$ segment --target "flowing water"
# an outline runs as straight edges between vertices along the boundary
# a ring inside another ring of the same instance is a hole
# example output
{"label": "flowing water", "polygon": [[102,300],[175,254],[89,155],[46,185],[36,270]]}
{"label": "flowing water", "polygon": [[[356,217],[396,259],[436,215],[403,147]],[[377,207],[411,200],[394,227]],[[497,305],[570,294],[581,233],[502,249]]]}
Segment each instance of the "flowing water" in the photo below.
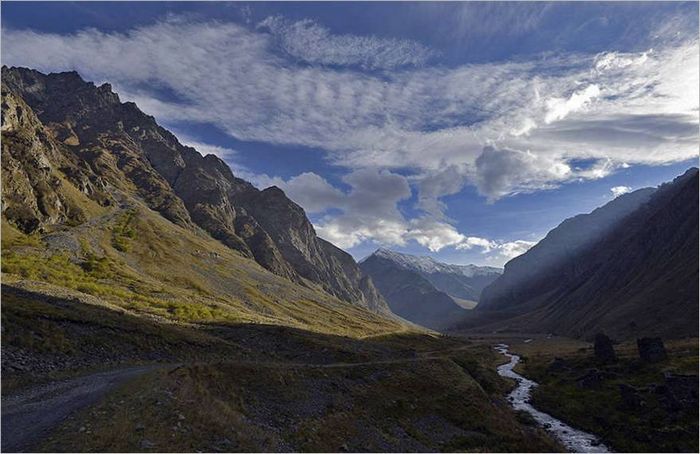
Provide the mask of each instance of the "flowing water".
{"label": "flowing water", "polygon": [[570,452],[610,452],[608,448],[604,445],[593,435],[573,428],[553,417],[536,409],[529,403],[531,391],[538,384],[522,376],[513,370],[520,360],[518,355],[508,353],[508,345],[500,344],[494,348],[511,360],[507,363],[502,365],[497,368],[499,375],[516,380],[519,385],[509,394],[508,399],[515,410],[522,410],[532,415],[535,420],[562,443]]}

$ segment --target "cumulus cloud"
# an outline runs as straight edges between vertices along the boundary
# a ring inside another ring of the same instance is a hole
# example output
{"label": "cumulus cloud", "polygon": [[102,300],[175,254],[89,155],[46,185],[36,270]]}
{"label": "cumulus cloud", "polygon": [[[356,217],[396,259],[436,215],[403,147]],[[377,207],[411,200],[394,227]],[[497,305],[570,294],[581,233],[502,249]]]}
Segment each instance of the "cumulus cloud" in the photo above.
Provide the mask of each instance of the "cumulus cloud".
{"label": "cumulus cloud", "polygon": [[504,195],[522,191],[527,191],[535,189],[541,189],[565,180],[573,173],[569,165],[545,155],[538,155],[534,153],[507,149],[497,149],[487,145],[476,160],[476,185],[480,192],[488,197],[491,202]]}
{"label": "cumulus cloud", "polygon": [[436,52],[421,44],[410,40],[380,38],[372,36],[334,35],[326,28],[309,19],[292,22],[280,16],[270,16],[258,24],[258,30],[267,31],[273,36],[281,49],[289,55],[297,59],[314,64],[348,66],[355,65],[368,69],[384,69],[405,66],[420,66],[436,55]]}
{"label": "cumulus cloud", "polygon": [[412,240],[433,252],[438,252],[447,247],[452,247],[458,250],[479,250],[485,254],[493,252],[496,260],[512,258],[516,251],[524,251],[526,245],[535,244],[526,241],[506,242],[464,235],[451,224],[428,215],[408,219],[397,209],[397,203],[411,196],[411,191],[407,180],[404,176],[387,171],[378,171],[370,169],[361,169],[344,176],[343,181],[351,187],[346,193],[335,187],[322,177],[312,172],[306,172],[286,180],[279,177],[270,177],[266,175],[244,175],[260,188],[276,185],[285,191],[289,197],[310,213],[323,213],[330,209],[340,210],[342,214],[322,216],[314,226],[320,236],[343,248],[350,248],[368,240],[386,246],[404,246]]}
{"label": "cumulus cloud", "polygon": [[610,187],[611,194],[612,193],[614,198],[615,198],[621,195],[631,192],[632,188],[628,186],[615,186],[611,188]]}
{"label": "cumulus cloud", "polygon": [[537,243],[537,242],[521,240],[517,240],[515,241],[502,243],[498,247],[501,256],[509,260],[514,258],[523,254]]}

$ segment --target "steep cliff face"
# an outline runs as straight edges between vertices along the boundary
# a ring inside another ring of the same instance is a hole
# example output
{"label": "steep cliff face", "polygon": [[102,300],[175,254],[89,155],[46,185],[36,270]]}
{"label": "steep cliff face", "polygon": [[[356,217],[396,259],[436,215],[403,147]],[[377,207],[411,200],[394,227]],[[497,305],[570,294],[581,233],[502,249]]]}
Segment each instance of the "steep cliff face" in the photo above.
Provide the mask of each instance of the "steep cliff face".
{"label": "steep cliff face", "polygon": [[[142,113],[134,103],[121,103],[109,84],[98,86],[84,81],[74,72],[45,75],[36,71],[22,68],[3,68],[3,103],[8,103],[8,110],[3,106],[3,136],[9,138],[7,151],[3,141],[3,161],[3,175],[16,189],[7,200],[3,196],[6,218],[25,231],[32,231],[44,225],[66,222],[82,222],[85,217],[61,201],[55,178],[65,177],[70,186],[82,187],[97,204],[117,203],[123,194],[137,197],[170,221],[190,229],[200,228],[226,245],[253,259],[272,272],[297,282],[311,281],[340,298],[383,312],[389,312],[385,304],[348,254],[319,239],[302,209],[275,187],[260,191],[244,180],[235,177],[225,163],[213,155],[202,156],[193,148],[181,145],[175,136],[157,124],[154,118]],[[50,168],[62,169],[60,176],[51,176]],[[32,163],[20,161],[32,158]],[[42,191],[33,189],[40,184]]]}
{"label": "steep cliff face", "polygon": [[[89,171],[75,156],[63,149],[50,132],[45,129],[30,107],[20,97],[12,94],[3,83],[2,92],[2,176],[3,181],[2,202],[3,215],[14,220],[15,224],[25,232],[34,232],[46,224],[67,223],[79,223],[85,221],[89,215],[90,207],[80,202],[80,197],[76,197],[77,192],[88,194],[96,201],[105,206],[113,202],[105,192],[105,182]],[[70,175],[73,185],[67,181],[66,175]]]}

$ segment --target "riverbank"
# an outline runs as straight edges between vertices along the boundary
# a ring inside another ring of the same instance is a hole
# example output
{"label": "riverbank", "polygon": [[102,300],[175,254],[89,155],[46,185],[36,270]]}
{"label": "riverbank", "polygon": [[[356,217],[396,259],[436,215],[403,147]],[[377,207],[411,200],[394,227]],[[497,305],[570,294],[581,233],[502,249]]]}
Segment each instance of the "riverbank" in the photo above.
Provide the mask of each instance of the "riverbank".
{"label": "riverbank", "polygon": [[669,359],[656,363],[644,363],[639,359],[635,341],[614,345],[619,360],[612,364],[601,364],[594,358],[592,345],[575,340],[523,336],[508,339],[510,352],[520,355],[521,361],[513,370],[539,384],[532,392],[531,403],[539,410],[547,413],[574,427],[599,436],[604,444],[614,451],[629,452],[698,452],[698,409],[697,400],[698,338],[665,341]]}
{"label": "riverbank", "polygon": [[609,452],[608,448],[594,435],[576,429],[570,426],[548,414],[538,410],[530,404],[532,391],[539,385],[535,382],[526,378],[514,371],[520,360],[520,356],[508,352],[508,344],[499,344],[494,348],[500,353],[509,358],[508,362],[498,367],[497,371],[501,376],[515,380],[517,384],[515,388],[508,396],[508,400],[516,411],[524,411],[531,415],[538,424],[544,428],[556,439],[571,452]]}

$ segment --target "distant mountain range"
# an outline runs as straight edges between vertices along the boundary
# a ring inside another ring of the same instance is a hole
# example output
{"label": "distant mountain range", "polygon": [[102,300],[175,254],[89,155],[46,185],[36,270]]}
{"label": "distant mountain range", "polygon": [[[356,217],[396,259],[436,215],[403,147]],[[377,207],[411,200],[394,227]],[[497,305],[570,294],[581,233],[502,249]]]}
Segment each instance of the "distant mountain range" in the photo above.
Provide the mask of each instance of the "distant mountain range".
{"label": "distant mountain range", "polygon": [[644,189],[621,196],[589,214],[567,219],[527,252],[507,263],[503,275],[484,289],[477,313],[467,317],[458,325],[463,329],[510,330],[536,332],[548,332],[575,337],[590,338],[600,330],[620,339],[649,335],[672,337],[698,336],[698,169],[692,168],[683,175],[657,189]]}
{"label": "distant mountain range", "polygon": [[429,257],[422,257],[399,253],[381,248],[360,262],[360,269],[370,276],[394,313],[417,324],[435,329],[441,329],[453,323],[461,317],[466,309],[472,309],[477,303],[482,289],[500,275],[502,269],[491,267],[481,267],[473,265],[456,265],[441,263]]}

